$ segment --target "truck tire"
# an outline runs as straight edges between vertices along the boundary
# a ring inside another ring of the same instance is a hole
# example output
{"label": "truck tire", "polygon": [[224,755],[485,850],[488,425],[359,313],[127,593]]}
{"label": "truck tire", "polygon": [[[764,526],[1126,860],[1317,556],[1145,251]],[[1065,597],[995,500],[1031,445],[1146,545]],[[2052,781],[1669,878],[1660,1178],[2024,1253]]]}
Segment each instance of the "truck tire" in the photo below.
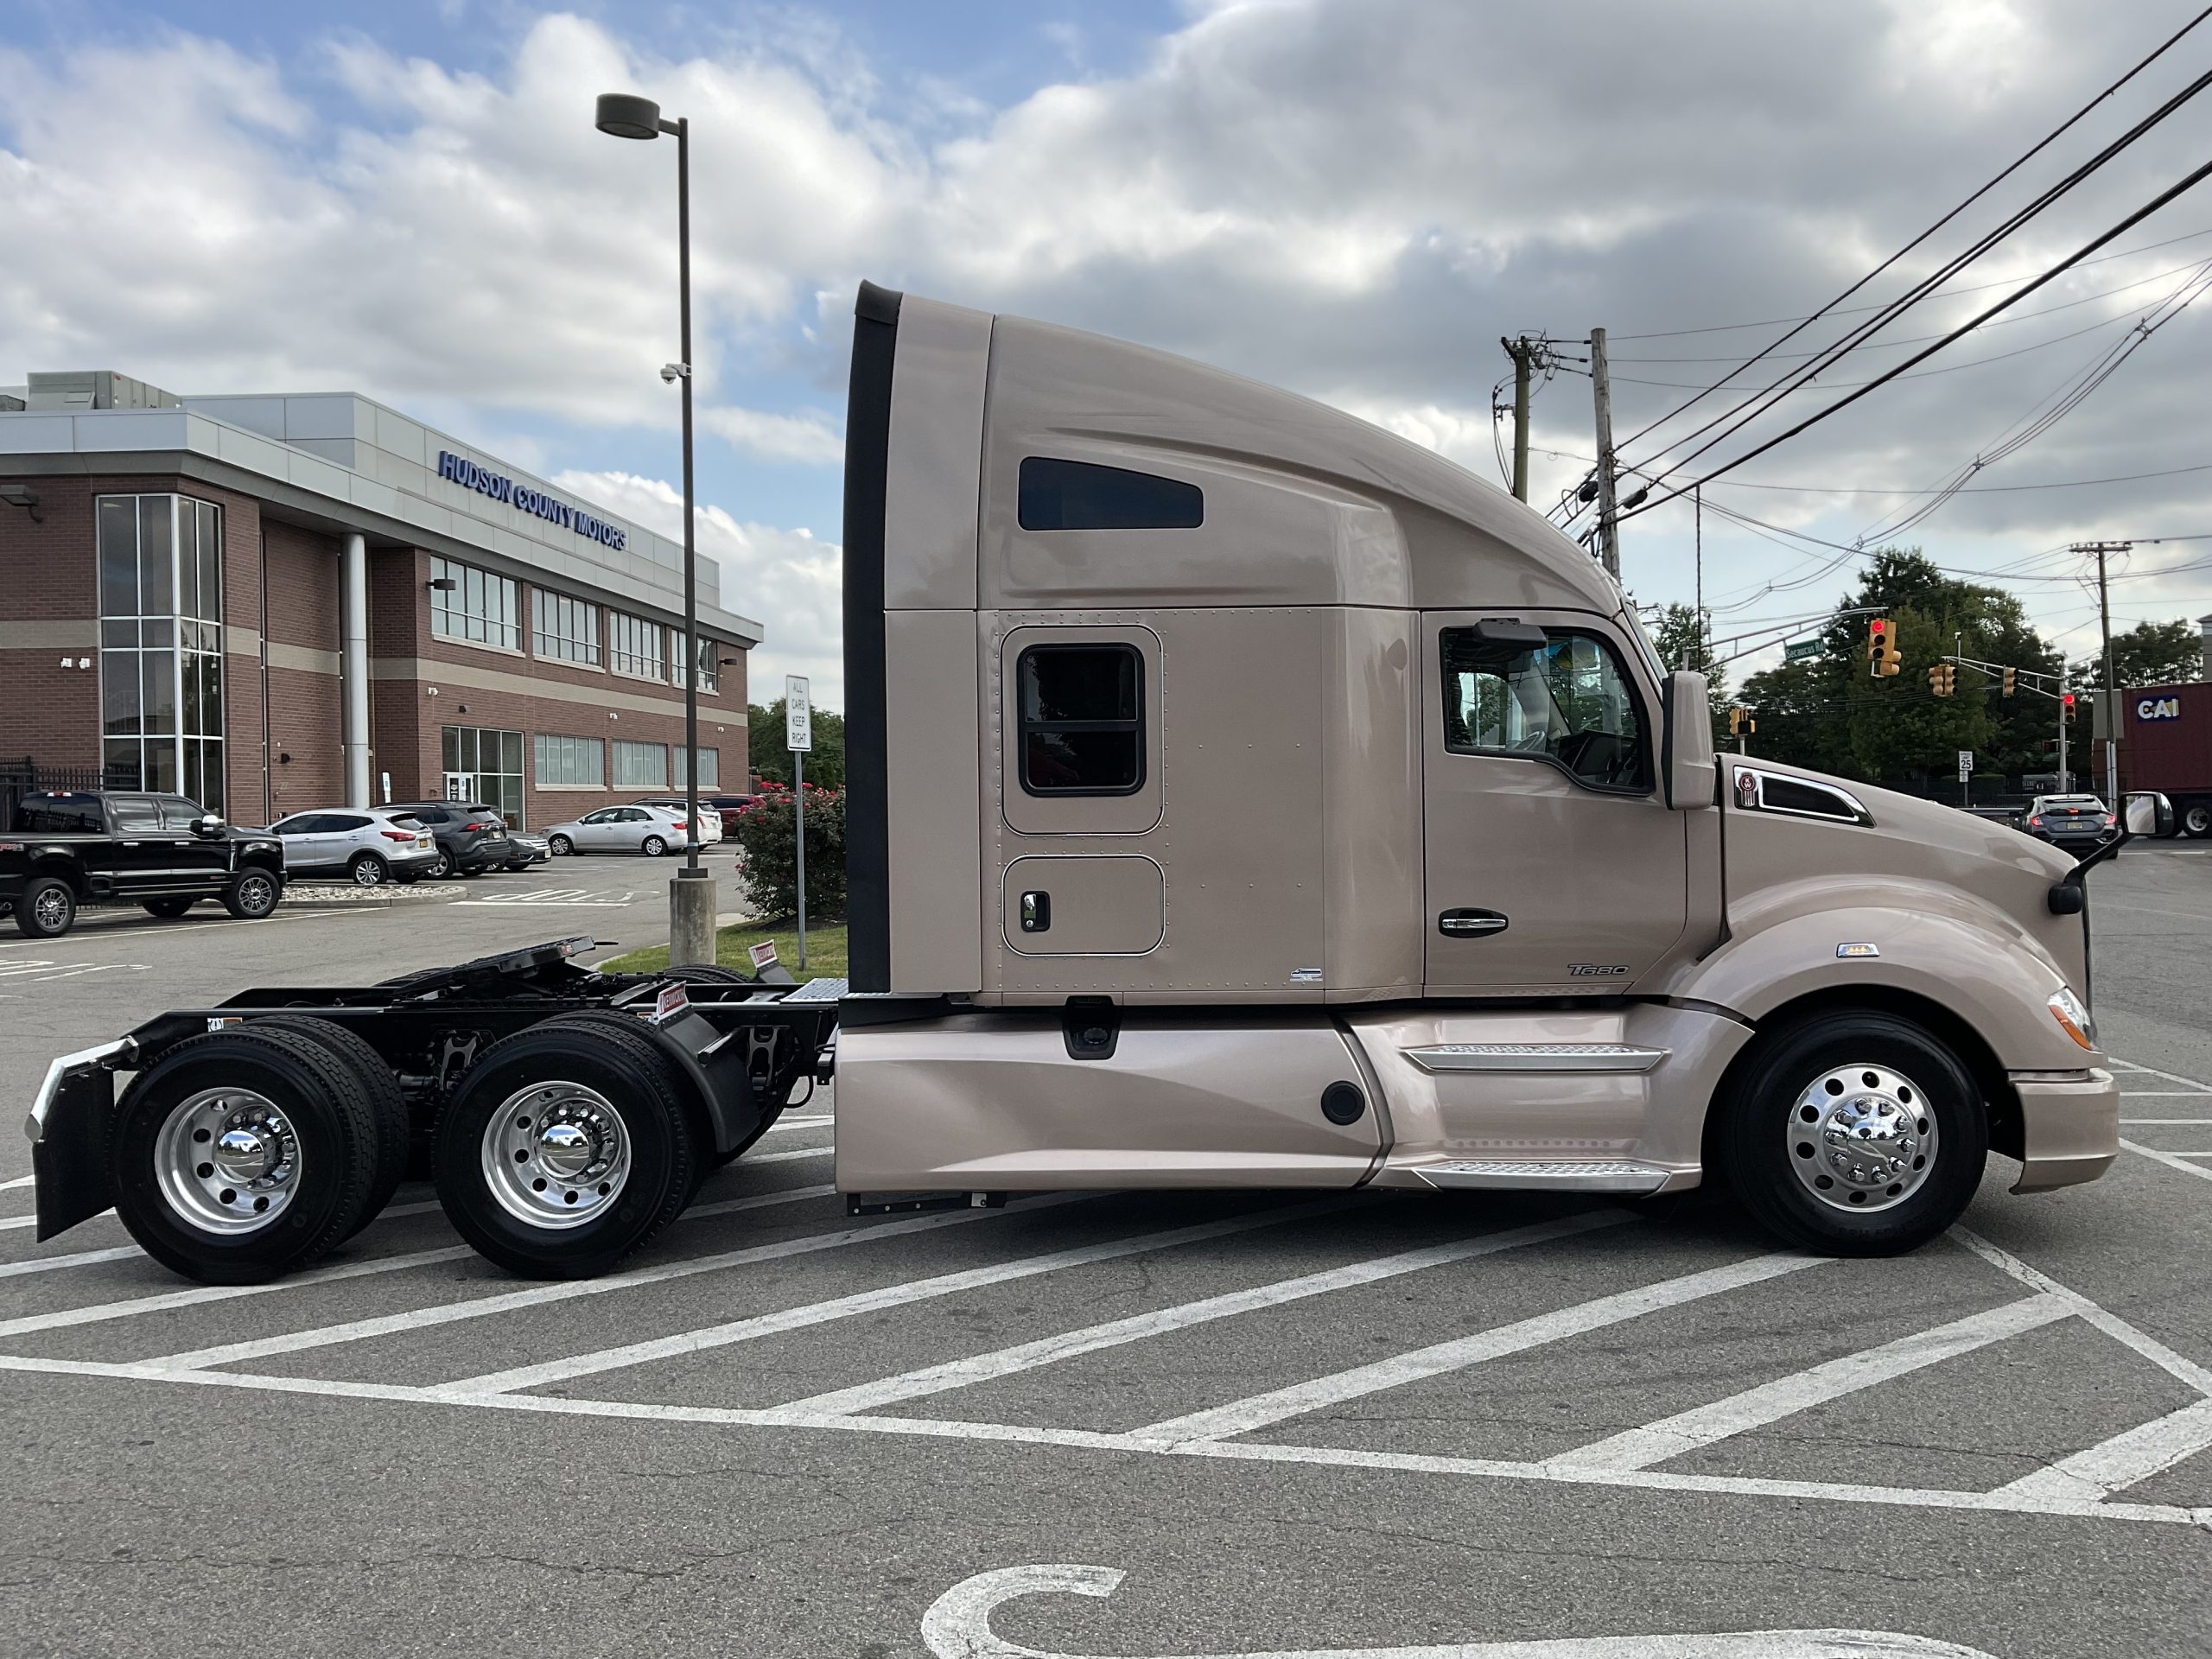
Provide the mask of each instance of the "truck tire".
{"label": "truck tire", "polygon": [[406,1173],[410,1153],[411,1117],[392,1070],[365,1039],[339,1022],[302,1014],[279,1014],[257,1018],[249,1022],[254,1030],[288,1032],[318,1046],[347,1072],[358,1099],[368,1107],[375,1133],[375,1153],[367,1203],[347,1237],[353,1236],[382,1212]]}
{"label": "truck tire", "polygon": [[2212,836],[2212,804],[2201,800],[2186,802],[2177,813],[2177,828],[2183,836],[2194,839]]}
{"label": "truck tire", "polygon": [[282,899],[282,884],[268,871],[251,867],[235,877],[223,893],[221,901],[231,916],[242,919],[261,919],[273,912]]}
{"label": "truck tire", "polygon": [[1988,1122],[1980,1090],[1952,1050],[1927,1030],[1904,1018],[1872,1010],[1841,1010],[1814,1015],[1761,1034],[1724,1084],[1710,1144],[1724,1177],[1756,1221],[1788,1243],[1836,1256],[1875,1256],[1909,1251],[1948,1228],[1965,1210],[1980,1182],[1988,1147]]}
{"label": "truck tire", "polygon": [[593,1278],[613,1269],[680,1213],[694,1192],[702,1153],[701,1115],[683,1071],[629,1016],[583,1014],[551,1018],[499,1041],[472,1067],[441,1116],[432,1157],[440,1202],[463,1239],[496,1264],[524,1276],[563,1279]]}
{"label": "truck tire", "polygon": [[368,1204],[377,1165],[377,1126],[349,1071],[319,1045],[290,1032],[243,1026],[187,1039],[137,1075],[109,1118],[105,1151],[110,1188],[119,1217],[146,1253],[180,1274],[213,1284],[266,1282],[317,1260],[356,1230]]}
{"label": "truck tire", "polygon": [[187,913],[196,900],[188,897],[169,897],[142,900],[142,907],[149,914],[161,918],[177,918]]}
{"label": "truck tire", "polygon": [[14,906],[14,918],[20,932],[34,939],[58,938],[69,931],[76,918],[77,905],[74,893],[67,883],[54,876],[34,876],[26,883]]}

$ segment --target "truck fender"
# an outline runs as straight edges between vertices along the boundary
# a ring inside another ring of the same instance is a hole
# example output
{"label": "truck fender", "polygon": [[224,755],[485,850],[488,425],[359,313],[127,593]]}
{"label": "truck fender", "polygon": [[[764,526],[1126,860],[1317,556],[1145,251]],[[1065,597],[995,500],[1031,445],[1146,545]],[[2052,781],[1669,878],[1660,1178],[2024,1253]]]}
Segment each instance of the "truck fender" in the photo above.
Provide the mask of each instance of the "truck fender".
{"label": "truck fender", "polygon": [[2065,983],[2059,969],[2032,938],[1931,887],[1910,904],[1885,896],[1885,902],[1763,908],[1766,915],[1732,913],[1731,939],[1666,988],[1672,997],[1713,1005],[1758,1025],[1808,998],[1865,988],[1920,997],[1948,1011],[1974,1033],[2005,1071],[2080,1071],[2097,1058],[2075,1044],[2049,1011],[2049,998]]}

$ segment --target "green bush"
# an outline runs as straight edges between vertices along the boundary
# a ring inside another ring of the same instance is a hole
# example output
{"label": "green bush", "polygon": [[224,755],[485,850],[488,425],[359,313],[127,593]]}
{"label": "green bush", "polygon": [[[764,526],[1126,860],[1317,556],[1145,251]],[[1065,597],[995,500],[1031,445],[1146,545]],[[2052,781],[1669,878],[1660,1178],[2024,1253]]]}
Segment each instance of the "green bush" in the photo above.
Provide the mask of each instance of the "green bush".
{"label": "green bush", "polygon": [[[797,904],[795,814],[792,792],[787,785],[770,782],[750,804],[725,816],[725,835],[734,839],[741,853],[741,885],[758,916],[772,919],[795,915]],[[808,920],[842,918],[846,909],[845,798],[842,790],[819,788],[810,783],[804,789]]]}

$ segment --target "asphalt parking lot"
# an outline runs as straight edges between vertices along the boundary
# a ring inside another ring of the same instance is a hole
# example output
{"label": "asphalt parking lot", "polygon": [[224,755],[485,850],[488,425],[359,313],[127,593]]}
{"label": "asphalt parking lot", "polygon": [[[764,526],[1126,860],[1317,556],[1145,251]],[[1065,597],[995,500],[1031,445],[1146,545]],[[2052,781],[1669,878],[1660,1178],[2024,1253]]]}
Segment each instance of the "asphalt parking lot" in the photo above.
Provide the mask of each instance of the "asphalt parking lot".
{"label": "asphalt parking lot", "polygon": [[[1827,1262],[1778,1251],[1720,1204],[1661,1211],[1499,1196],[1056,1194],[991,1211],[848,1220],[829,1186],[831,1115],[817,1098],[728,1169],[630,1271],[588,1283],[526,1284],[500,1276],[460,1245],[426,1191],[411,1186],[330,1266],[268,1288],[183,1286],[139,1255],[108,1217],[41,1247],[29,1242],[22,1143],[0,1142],[0,1397],[7,1400],[0,1628],[22,1653],[524,1654],[1315,1656],[1543,1659],[1840,1655],[2160,1656],[2212,1652],[2212,846],[2136,849],[2093,878],[2097,1014],[2126,1089],[2121,1162],[2095,1185],[2014,1199],[2002,1160],[1954,1236],[1896,1262]],[[26,1101],[45,1060],[171,1005],[270,980],[359,980],[569,932],[639,944],[664,936],[664,862],[588,858],[385,906],[288,907],[271,923],[92,921],[58,944],[0,947],[0,1091]]]}

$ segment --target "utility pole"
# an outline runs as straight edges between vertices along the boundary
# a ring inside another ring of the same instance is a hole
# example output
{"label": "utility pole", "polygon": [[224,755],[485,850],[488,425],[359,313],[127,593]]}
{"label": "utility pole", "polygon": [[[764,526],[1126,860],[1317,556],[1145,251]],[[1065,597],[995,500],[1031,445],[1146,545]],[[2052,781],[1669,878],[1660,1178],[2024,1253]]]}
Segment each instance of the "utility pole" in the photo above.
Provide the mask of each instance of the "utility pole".
{"label": "utility pole", "polygon": [[1701,655],[1710,653],[1705,651],[1707,623],[1702,601],[1702,548],[1701,485],[1693,487],[1694,510],[1694,610],[1697,621]]}
{"label": "utility pole", "polygon": [[1597,474],[1599,551],[1605,570],[1618,581],[1620,575],[1615,485],[1617,466],[1612,434],[1611,410],[1605,329],[1593,327],[1590,338],[1590,369],[1592,379],[1597,443]]}
{"label": "utility pole", "polygon": [[2112,647],[2107,563],[2108,554],[2130,550],[2133,544],[2132,541],[2101,541],[2073,544],[2069,550],[2082,555],[2094,555],[2096,560],[2101,637],[2101,674],[2098,706],[2105,729],[2106,753],[2105,790],[2107,804],[2116,812],[2118,791],[2117,761],[2119,727],[2119,704]]}
{"label": "utility pole", "polygon": [[1514,364],[1515,395],[1514,410],[1515,429],[1511,486],[1514,497],[1526,504],[1528,498],[1531,375],[1543,347],[1524,334],[1516,339],[1501,339],[1501,344]]}

